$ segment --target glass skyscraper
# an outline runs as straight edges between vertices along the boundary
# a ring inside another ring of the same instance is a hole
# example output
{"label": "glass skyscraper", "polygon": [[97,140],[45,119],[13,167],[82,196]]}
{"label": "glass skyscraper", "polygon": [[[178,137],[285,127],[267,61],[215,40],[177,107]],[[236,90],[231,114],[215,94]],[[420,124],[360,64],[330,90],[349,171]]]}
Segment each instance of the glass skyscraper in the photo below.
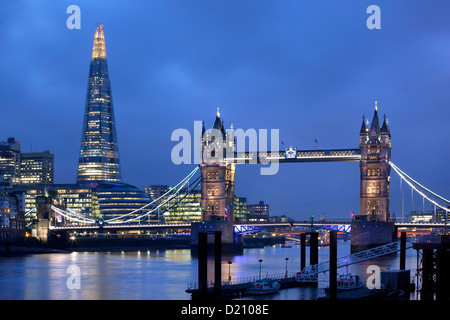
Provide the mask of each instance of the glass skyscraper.
{"label": "glass skyscraper", "polygon": [[103,26],[98,26],[95,31],[94,41],[90,66],[88,87],[86,101],[77,177],[77,184],[96,184],[100,182],[121,182],[121,171],[119,157],[111,88],[108,70]]}

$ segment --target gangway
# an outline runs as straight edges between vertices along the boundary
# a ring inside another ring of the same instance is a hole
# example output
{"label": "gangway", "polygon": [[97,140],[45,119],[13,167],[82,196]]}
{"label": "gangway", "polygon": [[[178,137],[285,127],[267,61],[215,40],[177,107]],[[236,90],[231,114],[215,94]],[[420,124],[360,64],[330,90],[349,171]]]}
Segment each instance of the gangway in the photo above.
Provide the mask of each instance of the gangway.
{"label": "gangway", "polygon": [[[339,268],[358,263],[364,261],[390,254],[400,251],[399,245],[399,241],[391,243],[363,251],[358,252],[347,256],[342,257],[337,259],[337,268]],[[319,273],[324,273],[330,270],[330,261],[308,266],[304,268],[301,272],[296,275],[296,280],[300,282],[306,282],[317,281],[317,277]],[[412,244],[407,244],[406,249],[412,248]]]}

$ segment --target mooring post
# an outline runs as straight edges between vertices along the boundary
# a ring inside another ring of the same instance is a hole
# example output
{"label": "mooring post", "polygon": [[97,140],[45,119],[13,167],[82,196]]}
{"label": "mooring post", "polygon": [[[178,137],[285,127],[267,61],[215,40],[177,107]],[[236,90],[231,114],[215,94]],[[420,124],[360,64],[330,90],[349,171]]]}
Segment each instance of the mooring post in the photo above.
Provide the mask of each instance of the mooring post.
{"label": "mooring post", "polygon": [[436,300],[442,301],[446,301],[450,300],[450,295],[449,291],[450,283],[450,277],[449,273],[450,267],[450,236],[446,235],[441,235],[441,242],[439,247],[436,251]]}
{"label": "mooring post", "polygon": [[434,282],[433,277],[434,273],[433,262],[434,259],[433,254],[433,249],[423,249],[422,260],[422,286],[420,294],[421,296],[421,300],[428,301],[433,300],[434,292]]}
{"label": "mooring post", "polygon": [[306,264],[306,233],[301,233],[300,238],[301,242],[300,251],[301,249],[300,256],[300,269],[301,271],[305,268]]}
{"label": "mooring post", "polygon": [[329,299],[334,301],[337,297],[337,232],[335,231],[330,231],[330,249],[329,266],[330,270],[329,279]]}
{"label": "mooring post", "polygon": [[221,284],[222,278],[221,273],[221,269],[222,251],[221,253],[222,245],[221,240],[222,232],[218,231],[214,233],[214,243],[215,265],[215,269],[214,273],[215,277],[214,284],[215,297],[220,298],[222,294],[222,288]]}
{"label": "mooring post", "polygon": [[316,232],[311,232],[310,235],[310,242],[309,240],[310,248],[310,265],[314,265],[318,264],[318,233]]}
{"label": "mooring post", "polygon": [[205,299],[207,295],[207,238],[208,234],[203,232],[199,232],[198,235],[198,279],[199,299]]}
{"label": "mooring post", "polygon": [[400,243],[400,270],[405,270],[406,254],[406,232],[401,232]]}

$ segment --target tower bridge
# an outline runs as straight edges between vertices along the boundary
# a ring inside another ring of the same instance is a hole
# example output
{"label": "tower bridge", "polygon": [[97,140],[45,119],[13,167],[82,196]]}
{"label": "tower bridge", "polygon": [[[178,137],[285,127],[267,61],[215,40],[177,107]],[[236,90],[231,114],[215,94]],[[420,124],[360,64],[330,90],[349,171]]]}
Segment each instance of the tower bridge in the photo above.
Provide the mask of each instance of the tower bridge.
{"label": "tower bridge", "polygon": [[[235,184],[236,165],[242,164],[273,163],[327,162],[358,161],[360,165],[360,215],[353,224],[352,250],[357,251],[393,242],[395,235],[395,226],[390,217],[389,203],[391,144],[391,136],[387,118],[380,124],[377,105],[375,101],[375,109],[371,124],[364,117],[359,134],[359,148],[320,150],[301,150],[291,147],[281,151],[242,152],[236,151],[236,141],[233,129],[226,131],[218,109],[214,125],[210,131],[206,131],[203,124],[201,147],[203,161],[200,165],[202,196],[202,220],[220,223],[223,230],[225,221],[232,225],[234,221],[233,203]],[[370,224],[375,222],[378,230],[375,234],[370,228],[358,228],[359,224]],[[234,234],[227,239],[222,239],[223,244],[239,241]],[[195,243],[196,239],[195,233],[193,237]]]}

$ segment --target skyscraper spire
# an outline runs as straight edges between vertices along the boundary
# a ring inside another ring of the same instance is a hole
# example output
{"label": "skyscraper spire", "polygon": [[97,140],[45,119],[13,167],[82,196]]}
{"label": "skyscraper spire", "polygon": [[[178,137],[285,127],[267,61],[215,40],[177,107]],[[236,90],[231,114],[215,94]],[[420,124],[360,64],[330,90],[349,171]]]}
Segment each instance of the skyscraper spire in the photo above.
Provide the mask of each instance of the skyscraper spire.
{"label": "skyscraper spire", "polygon": [[77,183],[84,184],[90,184],[105,181],[110,181],[121,182],[121,172],[120,165],[112,96],[111,87],[106,56],[105,41],[103,26],[100,25],[95,29],[94,42],[90,67],[85,109],[81,143],[77,177]]}
{"label": "skyscraper spire", "polygon": [[106,59],[106,52],[105,39],[104,34],[103,25],[99,25],[96,29],[94,37],[94,41],[92,53],[92,60],[97,59]]}

